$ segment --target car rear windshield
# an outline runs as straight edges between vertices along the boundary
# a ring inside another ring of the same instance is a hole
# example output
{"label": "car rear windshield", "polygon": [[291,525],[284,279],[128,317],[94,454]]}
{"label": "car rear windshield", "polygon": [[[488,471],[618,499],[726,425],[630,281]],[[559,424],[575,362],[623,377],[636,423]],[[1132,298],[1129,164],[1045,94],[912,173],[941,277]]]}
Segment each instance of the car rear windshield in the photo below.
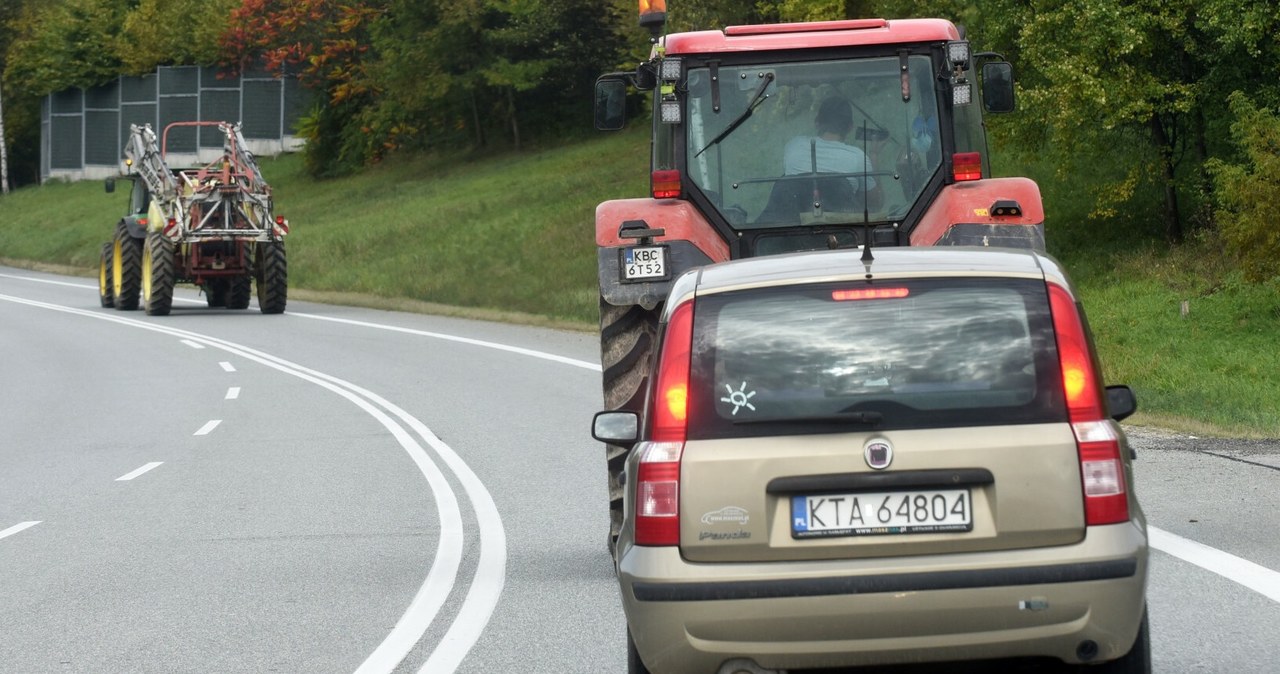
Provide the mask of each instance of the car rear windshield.
{"label": "car rear windshield", "polygon": [[1045,423],[1067,419],[1044,281],[1014,279],[946,278],[873,284],[849,283],[758,289],[702,296],[697,303],[689,434],[691,439],[841,432],[857,429],[898,429]]}

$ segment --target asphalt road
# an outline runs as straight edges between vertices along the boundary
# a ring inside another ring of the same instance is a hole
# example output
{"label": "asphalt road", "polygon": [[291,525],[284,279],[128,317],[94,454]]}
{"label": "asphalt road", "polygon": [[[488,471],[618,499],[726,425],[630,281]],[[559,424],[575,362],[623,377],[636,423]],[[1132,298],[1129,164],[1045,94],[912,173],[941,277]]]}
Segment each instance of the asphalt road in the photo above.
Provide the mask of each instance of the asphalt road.
{"label": "asphalt road", "polygon": [[[206,308],[191,291],[168,318],[98,308],[93,281],[0,267],[0,672],[625,672],[624,624],[604,540],[607,523],[602,449],[587,435],[590,418],[600,405],[597,345],[594,335],[294,302],[281,317]],[[1140,498],[1154,528],[1150,601],[1155,666],[1158,672],[1280,672],[1280,443],[1205,440],[1131,428]]]}

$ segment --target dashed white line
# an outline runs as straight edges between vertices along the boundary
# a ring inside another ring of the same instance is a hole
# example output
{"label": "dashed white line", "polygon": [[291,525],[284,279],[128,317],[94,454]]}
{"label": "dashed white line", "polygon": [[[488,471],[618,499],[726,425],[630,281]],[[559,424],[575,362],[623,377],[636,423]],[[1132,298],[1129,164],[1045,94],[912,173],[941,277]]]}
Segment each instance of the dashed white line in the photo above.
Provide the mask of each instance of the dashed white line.
{"label": "dashed white line", "polygon": [[221,420],[211,420],[194,433],[195,436],[200,436],[207,435],[213,431],[221,422]]}
{"label": "dashed white line", "polygon": [[236,368],[229,362],[225,361],[221,361],[219,364],[224,371],[229,372],[235,372]]}
{"label": "dashed white line", "polygon": [[42,522],[40,521],[26,521],[0,531],[0,539],[16,534]]}
{"label": "dashed white line", "polygon": [[164,462],[150,462],[131,472],[115,479],[115,481],[129,481],[161,465]]}
{"label": "dashed white line", "polygon": [[238,399],[241,391],[241,387],[229,387],[226,394],[225,399],[230,400]]}
{"label": "dashed white line", "polygon": [[191,340],[183,339],[181,343],[185,344],[191,347],[191,348],[201,350],[205,348],[205,346],[197,342]]}
{"label": "dashed white line", "polygon": [[1148,525],[1149,543],[1151,547],[1203,568],[1255,591],[1275,601],[1280,603],[1280,573],[1226,552]]}

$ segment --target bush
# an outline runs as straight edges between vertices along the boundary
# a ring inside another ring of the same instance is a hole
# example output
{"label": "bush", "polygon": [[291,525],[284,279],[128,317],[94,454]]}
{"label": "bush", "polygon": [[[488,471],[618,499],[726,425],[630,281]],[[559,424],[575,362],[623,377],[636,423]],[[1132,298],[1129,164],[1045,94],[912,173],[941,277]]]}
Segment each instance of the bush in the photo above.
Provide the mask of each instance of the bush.
{"label": "bush", "polygon": [[1257,106],[1241,92],[1234,92],[1230,99],[1230,106],[1235,120],[1231,126],[1232,137],[1243,159],[1242,163],[1229,163],[1216,159],[1208,164],[1214,179],[1215,200],[1219,207],[1218,220],[1227,250],[1238,260],[1248,280],[1258,282],[1280,277],[1280,229],[1274,225],[1274,214],[1280,211],[1280,118],[1273,111]]}

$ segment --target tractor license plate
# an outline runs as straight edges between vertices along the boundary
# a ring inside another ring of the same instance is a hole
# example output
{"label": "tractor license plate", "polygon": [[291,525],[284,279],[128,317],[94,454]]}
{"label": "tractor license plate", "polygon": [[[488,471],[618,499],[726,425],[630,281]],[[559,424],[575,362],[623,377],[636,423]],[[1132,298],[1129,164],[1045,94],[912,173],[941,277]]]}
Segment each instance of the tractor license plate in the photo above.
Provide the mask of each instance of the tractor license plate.
{"label": "tractor license plate", "polygon": [[622,275],[622,281],[655,280],[664,280],[669,277],[668,258],[668,246],[649,246],[645,247],[625,248],[620,251]]}
{"label": "tractor license plate", "polygon": [[791,498],[792,538],[926,533],[968,532],[972,530],[972,508],[970,491],[966,489],[954,490],[922,490],[895,492],[834,494],[795,496]]}

